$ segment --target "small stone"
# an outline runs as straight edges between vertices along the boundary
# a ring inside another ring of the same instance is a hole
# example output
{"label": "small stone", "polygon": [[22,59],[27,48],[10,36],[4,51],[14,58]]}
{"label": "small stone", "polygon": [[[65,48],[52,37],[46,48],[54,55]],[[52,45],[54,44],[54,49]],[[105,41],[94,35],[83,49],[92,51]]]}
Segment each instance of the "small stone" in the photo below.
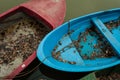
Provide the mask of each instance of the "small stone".
{"label": "small stone", "polygon": [[68,61],[69,64],[76,64],[76,62],[72,61]]}

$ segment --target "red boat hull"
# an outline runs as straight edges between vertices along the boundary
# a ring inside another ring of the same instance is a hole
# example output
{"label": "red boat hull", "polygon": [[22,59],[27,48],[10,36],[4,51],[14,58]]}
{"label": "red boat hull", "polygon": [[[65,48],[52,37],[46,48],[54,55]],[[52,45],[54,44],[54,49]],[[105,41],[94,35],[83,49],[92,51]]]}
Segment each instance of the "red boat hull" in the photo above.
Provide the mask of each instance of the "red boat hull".
{"label": "red boat hull", "polygon": [[[50,28],[53,29],[59,26],[64,20],[65,15],[66,11],[66,5],[65,0],[31,0],[27,2],[19,5],[19,6],[14,7],[11,9],[1,14],[0,15],[0,21],[1,21],[6,18],[12,15],[17,13],[18,12],[23,12],[30,16],[30,17],[34,17],[35,19],[39,20]],[[5,79],[10,79],[8,80],[12,79],[27,67],[36,57],[36,53],[37,52],[33,51],[33,54],[28,57],[24,62],[11,73],[7,76],[6,75]]]}

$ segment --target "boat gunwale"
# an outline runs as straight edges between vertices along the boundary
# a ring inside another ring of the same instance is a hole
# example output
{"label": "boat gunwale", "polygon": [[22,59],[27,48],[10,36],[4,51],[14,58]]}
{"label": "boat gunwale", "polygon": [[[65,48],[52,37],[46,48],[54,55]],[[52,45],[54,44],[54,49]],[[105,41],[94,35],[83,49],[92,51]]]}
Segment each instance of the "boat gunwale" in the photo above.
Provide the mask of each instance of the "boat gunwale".
{"label": "boat gunwale", "polygon": [[[72,24],[71,27],[74,23],[75,22],[79,23],[77,21],[81,20],[80,21],[83,19],[86,19],[87,17],[88,20],[94,17],[100,16],[104,14],[104,15],[109,14],[112,12],[116,13],[116,12],[120,11],[120,8],[114,8],[116,9],[111,9],[109,10],[96,12],[88,14],[84,16],[82,16],[75,18],[72,19],[67,22],[66,22],[55,29],[48,34],[46,36],[42,41],[40,45],[39,43],[39,46],[37,50],[37,56],[40,61],[41,61],[46,58],[46,55],[44,55],[44,51],[43,50],[44,44],[47,38],[51,36],[49,35],[52,35],[55,31],[60,29],[61,28],[66,27],[63,25],[65,25],[69,22]],[[63,66],[60,67],[60,64],[58,67],[57,64],[55,64],[49,61],[49,59],[45,59],[47,60],[43,61],[43,65],[44,63],[45,65],[50,67],[56,69],[69,72],[86,72],[90,71],[99,70],[104,68],[111,67],[115,65],[120,64],[120,61],[116,61],[110,65],[109,64],[99,67],[92,67],[88,69],[87,68],[83,68],[79,67],[79,69],[73,68],[68,68],[70,67],[66,68],[63,68]],[[74,67],[76,66],[71,65]]]}

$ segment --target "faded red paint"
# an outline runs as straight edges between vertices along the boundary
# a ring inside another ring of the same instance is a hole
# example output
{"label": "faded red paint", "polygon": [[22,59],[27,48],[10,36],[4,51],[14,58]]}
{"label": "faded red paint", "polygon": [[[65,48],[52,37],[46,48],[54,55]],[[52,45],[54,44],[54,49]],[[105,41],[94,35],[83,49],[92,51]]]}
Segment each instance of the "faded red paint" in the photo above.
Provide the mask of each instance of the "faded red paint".
{"label": "faded red paint", "polygon": [[[31,0],[27,2],[19,5],[1,14],[0,15],[0,20],[2,20],[8,17],[9,16],[18,12],[24,12],[30,16],[35,18],[41,21],[46,25],[52,29],[53,29],[59,26],[64,20],[65,15],[66,11],[66,5],[65,0]],[[27,59],[18,67],[9,75],[5,77],[5,80],[7,79],[11,80],[9,79],[13,80],[10,78],[13,78],[26,68],[36,57],[36,52],[32,52],[34,53]],[[23,64],[24,66],[24,67],[22,66]]]}

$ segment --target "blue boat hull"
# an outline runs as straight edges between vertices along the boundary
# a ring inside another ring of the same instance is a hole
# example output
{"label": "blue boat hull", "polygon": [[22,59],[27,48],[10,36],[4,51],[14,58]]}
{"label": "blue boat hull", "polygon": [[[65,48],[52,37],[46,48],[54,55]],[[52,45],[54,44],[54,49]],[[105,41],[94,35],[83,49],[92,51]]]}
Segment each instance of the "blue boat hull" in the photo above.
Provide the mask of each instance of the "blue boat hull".
{"label": "blue boat hull", "polygon": [[37,53],[37,55],[38,59],[46,65],[55,69],[71,72],[86,72],[103,69],[106,68],[111,67],[120,63],[119,57],[120,55],[120,10],[118,7],[117,9],[113,9],[111,10],[98,12],[90,14],[80,17],[73,19],[65,23],[49,33],[42,41],[38,48]]}

